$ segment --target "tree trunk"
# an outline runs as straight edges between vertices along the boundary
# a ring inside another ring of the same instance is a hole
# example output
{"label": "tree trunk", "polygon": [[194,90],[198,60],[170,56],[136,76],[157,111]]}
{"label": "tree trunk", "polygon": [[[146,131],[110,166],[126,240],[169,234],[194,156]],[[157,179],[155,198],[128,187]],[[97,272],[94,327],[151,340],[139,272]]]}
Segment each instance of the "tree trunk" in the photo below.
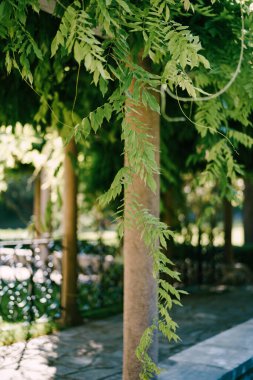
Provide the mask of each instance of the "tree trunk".
{"label": "tree trunk", "polygon": [[41,234],[41,224],[40,220],[41,214],[41,183],[40,174],[38,174],[34,182],[34,197],[33,208],[34,228],[34,232],[35,238],[39,238]]}
{"label": "tree trunk", "polygon": [[243,217],[244,237],[244,243],[247,244],[253,244],[253,180],[249,178],[245,178],[244,182],[245,186],[244,193],[244,198]]}
{"label": "tree trunk", "polygon": [[233,214],[233,210],[231,202],[230,202],[226,199],[224,199],[224,236],[225,242],[224,246],[225,260],[228,265],[232,265],[234,261],[232,243],[232,232]]}
{"label": "tree trunk", "polygon": [[[123,376],[123,380],[139,380],[139,374],[141,371],[141,363],[136,359],[135,352],[141,337],[146,328],[152,324],[154,318],[157,317],[157,288],[155,279],[153,277],[153,263],[148,250],[141,238],[140,233],[134,225],[132,228],[126,225],[124,235],[124,343]],[[147,133],[151,136],[151,140],[156,149],[156,159],[159,163],[160,122],[158,114],[146,108],[142,105],[134,106],[129,99],[125,105],[133,107],[126,116],[126,120],[129,126],[135,131],[138,126],[138,120],[142,123],[146,125]],[[125,214],[131,213],[131,202],[138,197],[145,208],[146,208],[154,215],[159,216],[159,176],[157,175],[155,179],[157,183],[157,189],[155,194],[149,189],[139,177],[135,175],[131,184],[127,189],[125,193]],[[157,338],[156,336],[149,353],[154,361],[157,362],[157,353],[158,349]],[[133,91],[134,81],[128,90]],[[128,158],[125,156],[125,165],[128,165]],[[135,110],[134,115],[137,120],[133,121],[133,109]],[[147,69],[145,65],[142,66]]]}
{"label": "tree trunk", "polygon": [[63,225],[64,230],[63,233],[63,246],[62,269],[62,285],[61,296],[62,316],[61,320],[62,324],[66,326],[76,324],[78,321],[77,308],[77,178],[72,161],[77,157],[77,147],[73,138],[65,148],[64,169],[64,182],[63,205],[64,216]]}

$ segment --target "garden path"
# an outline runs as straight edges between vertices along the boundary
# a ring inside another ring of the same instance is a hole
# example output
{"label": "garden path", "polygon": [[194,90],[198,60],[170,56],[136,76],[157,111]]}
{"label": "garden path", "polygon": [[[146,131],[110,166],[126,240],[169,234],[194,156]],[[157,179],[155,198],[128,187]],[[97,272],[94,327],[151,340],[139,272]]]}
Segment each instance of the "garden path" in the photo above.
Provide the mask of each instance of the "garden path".
{"label": "garden path", "polygon": [[[119,380],[123,377],[121,373],[122,357],[122,315],[112,317],[102,320],[90,321],[82,326],[70,329],[54,334],[33,339],[28,342],[18,343],[0,348],[0,380],[50,380],[54,379],[79,380]],[[161,339],[160,346],[160,360],[164,360],[165,358],[253,317],[253,286],[230,288],[202,289],[201,291],[194,289],[191,295],[184,298],[184,307],[175,309],[173,313],[175,320],[179,323],[180,327],[178,332],[183,342],[169,344]]]}

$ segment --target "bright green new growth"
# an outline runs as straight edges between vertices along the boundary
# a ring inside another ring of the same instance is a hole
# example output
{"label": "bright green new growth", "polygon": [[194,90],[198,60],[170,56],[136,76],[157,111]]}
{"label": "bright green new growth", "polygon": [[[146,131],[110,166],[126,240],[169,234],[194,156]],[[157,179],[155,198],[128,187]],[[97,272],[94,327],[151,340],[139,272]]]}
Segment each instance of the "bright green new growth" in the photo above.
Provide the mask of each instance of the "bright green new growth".
{"label": "bright green new growth", "polygon": [[[160,104],[152,92],[159,91],[162,85],[167,86],[172,91],[186,91],[190,97],[196,98],[200,92],[206,94],[210,87],[215,89],[224,87],[224,73],[229,77],[231,71],[230,62],[222,62],[214,74],[210,69],[209,61],[213,61],[213,57],[220,56],[219,48],[212,50],[209,60],[202,55],[201,39],[188,27],[188,18],[193,10],[204,17],[215,17],[217,10],[200,0],[193,6],[189,0],[148,0],[140,2],[124,0],[91,0],[86,2],[70,1],[62,16],[59,28],[51,44],[51,51],[53,58],[74,57],[81,70],[84,65],[85,70],[92,75],[94,84],[98,86],[105,99],[104,104],[93,111],[74,127],[72,134],[79,140],[88,137],[91,131],[98,132],[104,121],[109,122],[113,116],[123,120],[121,135],[125,145],[125,152],[128,158],[128,166],[120,169],[107,193],[99,199],[102,207],[120,195],[132,181],[133,175],[138,175],[152,191],[156,191],[154,177],[160,172],[155,160],[155,149],[144,125],[139,124],[134,131],[124,117],[138,105],[143,105],[160,114]],[[139,377],[143,380],[147,380],[160,371],[148,355],[154,332],[158,330],[170,340],[179,340],[176,332],[177,324],[170,318],[170,310],[173,304],[180,305],[180,296],[183,292],[175,289],[165,277],[180,281],[179,273],[173,269],[173,264],[165,255],[167,240],[173,236],[167,226],[142,206],[140,201],[137,197],[131,206],[131,215],[125,215],[124,224],[138,228],[154,262],[154,276],[157,280],[159,317],[144,333],[136,352],[138,359],[142,362],[143,370]],[[235,149],[234,144],[239,143],[252,148],[253,139],[241,132],[230,129],[226,124],[228,112],[232,113],[232,118],[247,124],[252,107],[248,105],[252,92],[252,87],[247,88],[246,75],[240,76],[244,91],[244,97],[226,111],[220,99],[214,99],[207,103],[198,103],[193,123],[201,136],[200,144],[202,155],[207,162],[206,169],[201,175],[201,182],[212,181],[221,178],[222,191],[226,195],[237,174],[241,174],[241,168],[234,160],[233,153]],[[24,78],[32,83],[33,77],[30,63],[42,58],[41,49],[28,29],[27,9],[32,6],[38,12],[38,0],[20,0],[15,8],[8,0],[2,0],[0,7],[0,37],[3,42],[8,41],[5,51],[6,69],[18,68]],[[136,63],[135,56],[140,53],[154,63],[155,73],[151,73],[145,70]],[[230,11],[240,11],[240,7],[236,2],[224,1],[223,20],[228,21]],[[236,83],[230,88],[228,96],[230,102],[238,90]],[[245,72],[253,72],[249,57]],[[117,83],[112,92],[108,90],[110,81]],[[133,93],[129,93],[129,87],[134,79]],[[240,38],[240,26],[238,31],[233,38]],[[159,280],[159,274],[164,275]]]}

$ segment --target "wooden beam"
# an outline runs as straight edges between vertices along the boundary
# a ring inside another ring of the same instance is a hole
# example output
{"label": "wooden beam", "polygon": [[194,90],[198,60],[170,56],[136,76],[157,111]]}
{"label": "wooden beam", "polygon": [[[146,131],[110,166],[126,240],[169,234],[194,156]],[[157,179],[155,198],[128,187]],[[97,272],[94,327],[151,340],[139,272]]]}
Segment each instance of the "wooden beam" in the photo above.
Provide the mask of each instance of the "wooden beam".
{"label": "wooden beam", "polygon": [[41,185],[40,172],[35,179],[34,184],[34,196],[33,209],[34,227],[35,237],[37,238],[41,237],[41,223],[40,219],[41,211],[40,207],[41,203]]}
{"label": "wooden beam", "polygon": [[41,0],[39,1],[41,10],[42,10],[50,14],[53,14],[56,6],[56,0]]}
{"label": "wooden beam", "polygon": [[63,246],[62,269],[62,281],[61,298],[62,314],[60,323],[61,323],[65,326],[78,324],[79,318],[77,311],[77,244],[77,194],[78,190],[77,177],[72,160],[77,158],[77,148],[73,137],[65,147],[64,170],[64,180],[63,205],[63,209],[64,213],[63,218]]}

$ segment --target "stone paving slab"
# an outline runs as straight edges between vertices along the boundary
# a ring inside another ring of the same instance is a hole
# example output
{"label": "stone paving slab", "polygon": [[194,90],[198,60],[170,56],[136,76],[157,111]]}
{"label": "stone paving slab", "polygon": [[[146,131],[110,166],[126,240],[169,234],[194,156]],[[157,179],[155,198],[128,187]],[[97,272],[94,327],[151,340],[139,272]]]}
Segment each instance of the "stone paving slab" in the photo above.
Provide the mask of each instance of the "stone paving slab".
{"label": "stone paving slab", "polygon": [[[86,380],[122,380],[122,314],[103,320],[90,321],[82,326],[70,329],[54,334],[33,339],[25,343],[16,343],[11,346],[0,347],[0,380]],[[225,292],[217,293],[191,294],[183,299],[184,308],[174,308],[173,317],[178,323],[180,327],[178,332],[183,342],[169,343],[163,339],[160,340],[160,357],[161,361],[217,334],[253,317],[253,287],[232,288]],[[250,348],[253,335],[243,326],[239,334],[242,338],[241,345],[237,347],[242,351]],[[198,366],[198,376],[192,380],[214,380],[209,375],[209,366]],[[229,347],[229,335],[224,331],[223,335],[222,356]],[[187,377],[181,380],[191,380],[190,375],[195,370],[197,364],[193,362],[187,369]],[[170,362],[171,369],[177,374],[177,367]],[[216,371],[217,376],[223,373],[217,366]],[[166,380],[164,372],[161,379]],[[174,380],[174,377],[167,379]]]}
{"label": "stone paving slab", "polygon": [[185,362],[180,363],[180,365],[175,361],[169,360],[165,363],[161,363],[161,368],[162,370],[159,376],[159,380],[216,380],[221,378],[227,371],[224,369],[212,366],[193,363]]}
{"label": "stone paving slab", "polygon": [[204,379],[216,380],[237,379],[239,375],[242,375],[253,368],[253,319],[251,319],[209,339],[197,344],[192,347],[172,356],[163,363],[163,367],[167,368],[158,380],[172,379],[177,380],[185,379],[189,380]]}

